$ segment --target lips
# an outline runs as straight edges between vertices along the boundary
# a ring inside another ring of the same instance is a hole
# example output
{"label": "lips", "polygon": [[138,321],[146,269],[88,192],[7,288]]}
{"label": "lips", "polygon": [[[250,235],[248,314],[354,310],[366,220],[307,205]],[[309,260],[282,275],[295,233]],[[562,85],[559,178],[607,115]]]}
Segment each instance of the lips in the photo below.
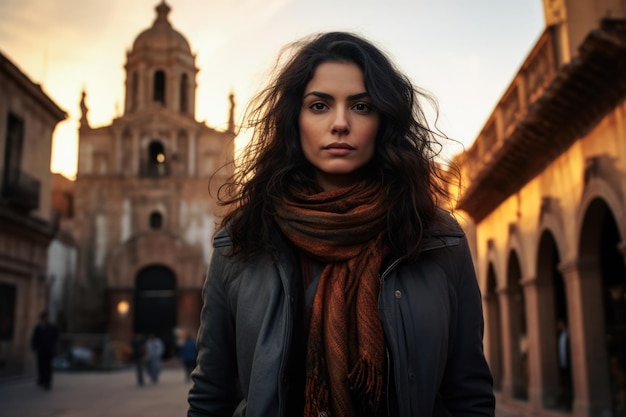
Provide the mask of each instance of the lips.
{"label": "lips", "polygon": [[330,144],[323,147],[323,149],[331,150],[334,149],[353,150],[355,149],[354,147],[346,143],[340,143],[336,142]]}
{"label": "lips", "polygon": [[325,152],[332,157],[342,158],[352,154],[356,149],[356,148],[346,143],[335,142],[325,146],[321,149]]}

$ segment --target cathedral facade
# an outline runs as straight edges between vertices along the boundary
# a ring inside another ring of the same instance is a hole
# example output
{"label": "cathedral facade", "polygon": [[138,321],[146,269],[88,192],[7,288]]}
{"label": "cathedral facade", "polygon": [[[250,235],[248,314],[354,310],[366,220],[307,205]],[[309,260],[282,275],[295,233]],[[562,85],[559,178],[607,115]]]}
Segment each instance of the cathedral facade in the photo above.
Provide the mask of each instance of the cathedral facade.
{"label": "cathedral facade", "polygon": [[172,348],[176,330],[195,333],[199,325],[201,303],[201,288],[212,247],[212,237],[220,210],[215,199],[217,188],[231,172],[230,162],[234,155],[234,103],[231,95],[229,128],[223,132],[195,119],[196,68],[195,58],[185,37],[173,28],[168,18],[170,8],[163,0],[156,8],[157,15],[152,26],[138,35],[126,57],[125,104],[123,114],[107,126],[93,127],[89,125],[85,91],[81,103],[82,114],[79,132],[78,166],[75,187],[73,235],[79,249],[73,317],[69,332],[107,334],[113,344],[129,344],[134,333],[157,334]]}

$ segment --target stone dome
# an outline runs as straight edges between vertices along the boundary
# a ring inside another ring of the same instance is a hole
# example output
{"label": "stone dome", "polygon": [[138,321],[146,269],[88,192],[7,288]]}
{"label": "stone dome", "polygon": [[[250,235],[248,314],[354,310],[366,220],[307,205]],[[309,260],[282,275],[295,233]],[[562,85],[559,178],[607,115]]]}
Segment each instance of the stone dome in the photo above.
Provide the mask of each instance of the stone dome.
{"label": "stone dome", "polygon": [[134,43],[132,51],[136,53],[142,51],[167,50],[177,50],[191,54],[191,50],[188,42],[183,35],[174,29],[168,19],[168,15],[171,9],[163,0],[159,5],[155,7],[157,15],[152,27],[139,34]]}

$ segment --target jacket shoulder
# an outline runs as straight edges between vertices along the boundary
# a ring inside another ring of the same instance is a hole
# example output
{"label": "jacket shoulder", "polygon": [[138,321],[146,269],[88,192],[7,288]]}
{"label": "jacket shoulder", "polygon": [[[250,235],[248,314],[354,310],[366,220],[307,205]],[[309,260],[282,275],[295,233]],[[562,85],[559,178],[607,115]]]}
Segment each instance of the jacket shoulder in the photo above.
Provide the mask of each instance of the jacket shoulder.
{"label": "jacket shoulder", "polygon": [[442,209],[439,209],[435,218],[435,220],[431,226],[427,231],[427,235],[431,237],[444,237],[461,238],[465,236],[465,233],[459,224],[457,220],[453,217],[451,213]]}
{"label": "jacket shoulder", "polygon": [[213,240],[213,246],[214,248],[218,248],[232,246],[232,239],[228,232],[226,228],[222,228],[214,235]]}

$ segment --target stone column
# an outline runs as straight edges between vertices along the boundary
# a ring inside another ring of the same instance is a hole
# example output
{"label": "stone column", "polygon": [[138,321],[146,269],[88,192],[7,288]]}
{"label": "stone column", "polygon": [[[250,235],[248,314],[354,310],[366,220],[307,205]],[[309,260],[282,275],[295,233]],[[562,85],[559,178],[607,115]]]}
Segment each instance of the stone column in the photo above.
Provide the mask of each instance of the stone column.
{"label": "stone column", "polygon": [[510,301],[510,289],[506,288],[501,288],[497,290],[501,308],[501,316],[500,327],[502,331],[502,369],[503,373],[502,384],[502,393],[505,398],[514,398],[514,361],[519,360],[518,349],[517,345],[511,343],[512,337],[512,330],[510,324],[512,315]]}
{"label": "stone column", "polygon": [[133,167],[132,172],[133,170],[132,176],[141,176],[140,169],[140,165],[141,155],[139,131],[134,129],[132,131],[132,163]]}
{"label": "stone column", "polygon": [[558,369],[558,360],[556,340],[556,321],[554,309],[554,286],[547,278],[552,278],[551,274],[543,279],[531,278],[523,281],[527,307],[527,314],[529,353],[529,370],[530,376],[529,399],[535,409],[551,408],[556,405],[560,389]]}
{"label": "stone column", "polygon": [[528,358],[528,375],[529,379],[528,388],[528,398],[534,409],[539,409],[543,407],[542,394],[542,354],[540,341],[543,316],[541,310],[545,305],[543,298],[538,286],[536,278],[527,278],[520,281],[523,287],[526,306],[527,334]]}
{"label": "stone column", "polygon": [[197,148],[197,144],[198,138],[196,132],[192,132],[189,138],[188,161],[188,176],[191,178],[195,178],[197,175],[196,163],[197,157],[196,158]]}
{"label": "stone column", "polygon": [[485,353],[490,366],[494,381],[494,390],[499,391],[502,386],[502,344],[500,314],[501,309],[498,300],[498,294],[489,290],[483,297],[483,307],[485,314],[485,333],[484,337],[485,345]]}
{"label": "stone column", "polygon": [[610,381],[608,371],[605,337],[605,326],[601,276],[597,258],[584,261],[577,261],[560,264],[559,268],[564,278],[568,303],[569,329],[574,400],[572,413],[573,417],[599,417],[611,415]]}

